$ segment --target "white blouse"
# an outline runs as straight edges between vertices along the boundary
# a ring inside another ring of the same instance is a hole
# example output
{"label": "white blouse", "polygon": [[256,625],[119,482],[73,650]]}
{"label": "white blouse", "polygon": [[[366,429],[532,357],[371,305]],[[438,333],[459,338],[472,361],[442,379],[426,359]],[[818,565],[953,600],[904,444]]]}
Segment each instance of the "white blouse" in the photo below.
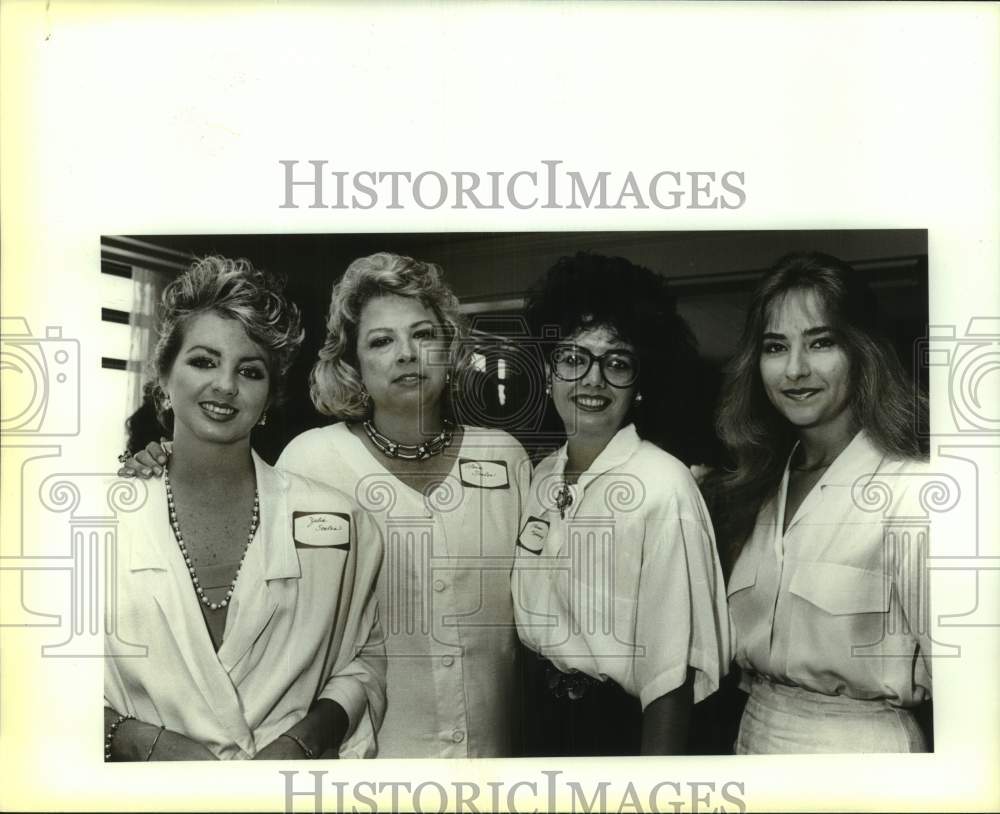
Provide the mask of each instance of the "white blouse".
{"label": "white blouse", "polygon": [[[385,663],[373,590],[382,556],[378,527],[347,496],[327,486],[276,471],[254,455],[261,518],[241,569],[228,610],[222,644],[216,653],[185,563],[170,526],[163,480],[147,480],[147,500],[136,511],[121,515],[113,612],[117,622],[105,640],[105,705],[147,723],[166,726],[203,744],[220,759],[248,759],[304,717],[315,700],[323,698],[338,702],[348,714],[349,728],[339,752],[342,757],[371,757],[376,751],[376,736],[385,708]],[[135,645],[146,648],[146,656],[135,656]]]}
{"label": "white blouse", "polygon": [[722,574],[706,506],[688,469],[674,457],[638,437],[633,424],[621,429],[575,485],[568,486],[573,502],[561,513],[556,503],[567,459],[566,446],[542,461],[536,469],[522,523],[513,578],[515,616],[521,641],[565,672],[576,670],[601,680],[612,679],[644,706],[684,683],[689,666],[695,670],[694,697],[697,702],[716,690],[730,662],[730,641]]}
{"label": "white blouse", "polygon": [[512,755],[516,707],[516,640],[509,582],[519,519],[531,469],[523,448],[513,437],[501,431],[466,426],[454,468],[441,484],[426,496],[397,479],[345,424],[340,423],[299,434],[285,449],[277,465],[333,485],[355,497],[374,517],[384,537],[385,558],[377,589],[388,658],[388,707],[379,738],[379,757],[491,757]]}
{"label": "white blouse", "polygon": [[900,706],[912,706],[931,696],[929,615],[925,561],[928,540],[916,529],[908,533],[906,517],[923,514],[917,504],[925,463],[883,457],[862,430],[836,458],[783,531],[788,479],[787,466],[776,497],[762,506],[754,530],[736,562],[727,587],[736,641],[735,659],[745,673],[761,674],[779,683],[796,685],[821,693],[863,699],[881,698]]}

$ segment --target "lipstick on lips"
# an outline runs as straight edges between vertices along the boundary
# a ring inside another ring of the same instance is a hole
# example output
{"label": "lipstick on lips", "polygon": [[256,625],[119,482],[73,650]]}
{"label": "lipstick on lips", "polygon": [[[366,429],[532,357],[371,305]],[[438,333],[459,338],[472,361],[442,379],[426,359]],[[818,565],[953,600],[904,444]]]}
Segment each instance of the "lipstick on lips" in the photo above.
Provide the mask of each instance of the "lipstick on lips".
{"label": "lipstick on lips", "polygon": [[571,397],[574,404],[585,411],[599,412],[611,404],[611,399],[605,396],[582,394]]}
{"label": "lipstick on lips", "polygon": [[238,410],[230,405],[218,402],[207,401],[199,402],[199,406],[211,417],[218,420],[223,420],[231,418],[237,414]]}
{"label": "lipstick on lips", "polygon": [[407,373],[393,379],[393,383],[406,384],[408,385],[417,383],[426,378],[424,375],[417,373]]}
{"label": "lipstick on lips", "polygon": [[783,395],[795,401],[805,401],[820,391],[820,388],[791,388],[782,390]]}

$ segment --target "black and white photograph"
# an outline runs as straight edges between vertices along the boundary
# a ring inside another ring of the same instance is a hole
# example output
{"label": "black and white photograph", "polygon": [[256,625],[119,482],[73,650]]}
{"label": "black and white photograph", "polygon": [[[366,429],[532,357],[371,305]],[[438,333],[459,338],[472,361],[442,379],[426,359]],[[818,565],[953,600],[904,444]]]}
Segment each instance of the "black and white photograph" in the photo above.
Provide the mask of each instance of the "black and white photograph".
{"label": "black and white photograph", "polygon": [[[101,284],[118,300],[101,312],[118,344],[102,360],[108,393],[119,391],[127,434],[122,475],[156,480],[141,511],[119,528],[118,561],[155,558],[165,571],[119,570],[107,641],[106,734],[109,759],[310,758],[332,749],[344,756],[404,758],[560,757],[663,754],[925,752],[933,741],[924,540],[890,547],[887,512],[872,513],[865,493],[920,470],[926,456],[926,400],[913,367],[927,320],[926,231],[867,231],[309,235],[104,237]],[[308,610],[307,568],[329,595],[324,614]],[[271,580],[282,556],[293,562],[285,598]],[[332,487],[326,497],[299,478]]]}
{"label": "black and white photograph", "polygon": [[994,810],[1000,803],[1000,696],[994,686],[1000,639],[997,479],[1000,468],[1000,196],[1000,5],[943,3],[425,2],[0,2],[0,808],[5,810],[534,811]]}

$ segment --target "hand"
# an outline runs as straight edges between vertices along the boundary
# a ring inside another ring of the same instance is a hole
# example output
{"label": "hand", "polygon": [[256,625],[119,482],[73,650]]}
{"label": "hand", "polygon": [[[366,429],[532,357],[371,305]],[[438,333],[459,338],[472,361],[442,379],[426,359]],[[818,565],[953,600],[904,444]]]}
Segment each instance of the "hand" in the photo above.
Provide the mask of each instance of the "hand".
{"label": "hand", "polygon": [[713,467],[703,464],[694,464],[689,467],[690,471],[696,482],[696,483],[701,484],[708,475],[713,472]]}
{"label": "hand", "polygon": [[[316,757],[326,759],[339,759],[339,748],[349,724],[346,711],[336,702],[329,699],[318,699],[312,706],[308,714],[301,720],[258,752],[255,756],[254,760],[272,760],[309,759],[304,750],[295,740],[301,740],[307,745]],[[284,737],[290,735],[295,737]]]}
{"label": "hand", "polygon": [[[119,726],[112,741],[112,759],[119,761],[132,761],[217,760],[216,756],[200,743],[179,733],[151,724],[132,719],[126,721]],[[113,711],[110,716],[111,721],[118,715]],[[106,710],[106,721],[110,718]]]}
{"label": "hand", "polygon": [[256,753],[253,760],[302,760],[307,759],[307,756],[302,748],[292,739],[284,736],[280,736]]}
{"label": "hand", "polygon": [[122,465],[117,474],[121,477],[139,477],[143,479],[162,476],[163,468],[166,464],[168,459],[168,451],[165,445],[166,441],[161,438],[161,443],[151,442]]}
{"label": "hand", "polygon": [[153,761],[174,761],[219,760],[208,748],[188,737],[170,730],[164,730],[157,741],[155,748],[149,759]]}

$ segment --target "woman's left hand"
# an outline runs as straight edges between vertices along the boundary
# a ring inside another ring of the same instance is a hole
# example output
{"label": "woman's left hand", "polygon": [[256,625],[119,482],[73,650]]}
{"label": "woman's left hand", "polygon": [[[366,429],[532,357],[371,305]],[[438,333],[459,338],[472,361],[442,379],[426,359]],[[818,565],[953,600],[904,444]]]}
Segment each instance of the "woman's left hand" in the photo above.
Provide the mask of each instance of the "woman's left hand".
{"label": "woman's left hand", "polygon": [[280,736],[255,754],[253,760],[304,760],[308,758],[305,752],[302,748],[295,740],[284,736]]}
{"label": "woman's left hand", "polygon": [[339,747],[347,728],[348,722],[347,714],[339,703],[326,699],[320,699],[312,705],[309,713],[304,718],[257,753],[253,760],[277,760],[310,759],[300,741],[306,744],[314,752],[313,756],[325,759],[338,759]]}

